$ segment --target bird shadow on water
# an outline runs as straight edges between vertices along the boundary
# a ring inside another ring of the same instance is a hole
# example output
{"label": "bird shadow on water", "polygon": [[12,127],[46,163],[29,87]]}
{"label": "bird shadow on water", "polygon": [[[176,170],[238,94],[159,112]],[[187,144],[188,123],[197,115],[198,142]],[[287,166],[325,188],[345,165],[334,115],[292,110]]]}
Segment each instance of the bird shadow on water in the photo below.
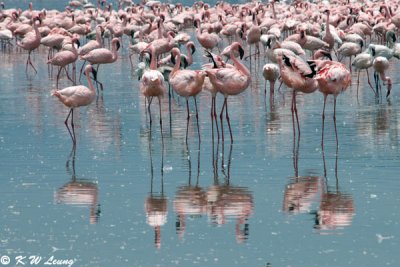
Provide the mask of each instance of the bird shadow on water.
{"label": "bird shadow on water", "polygon": [[81,179],[77,178],[75,168],[76,151],[76,147],[74,144],[66,162],[66,166],[67,174],[71,175],[71,180],[59,188],[57,190],[54,195],[54,199],[57,204],[63,204],[72,206],[85,207],[90,207],[89,220],[90,224],[95,224],[98,222],[101,212],[100,205],[98,202],[98,187],[97,182],[85,179]]}

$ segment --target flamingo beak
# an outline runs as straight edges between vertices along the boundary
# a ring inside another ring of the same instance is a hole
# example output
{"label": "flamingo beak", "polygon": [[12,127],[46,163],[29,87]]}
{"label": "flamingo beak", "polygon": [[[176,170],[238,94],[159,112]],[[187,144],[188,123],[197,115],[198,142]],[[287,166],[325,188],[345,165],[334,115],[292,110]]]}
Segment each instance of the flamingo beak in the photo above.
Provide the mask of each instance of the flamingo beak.
{"label": "flamingo beak", "polygon": [[116,42],[117,52],[120,48],[120,46],[121,46],[119,41]]}
{"label": "flamingo beak", "polygon": [[81,45],[79,40],[77,38],[76,43],[78,47],[78,49]]}
{"label": "flamingo beak", "polygon": [[171,60],[172,64],[176,65],[174,64],[176,64],[175,55],[174,57],[173,53],[171,53]]}
{"label": "flamingo beak", "polygon": [[244,53],[244,51],[242,47],[240,45],[238,49],[239,51],[240,59],[243,59]]}
{"label": "flamingo beak", "polygon": [[183,63],[185,70],[188,66],[189,65],[187,60],[185,56],[183,59],[183,62],[184,64]]}
{"label": "flamingo beak", "polygon": [[98,81],[97,80],[97,72],[92,66],[92,71],[91,69],[93,76],[94,80]]}
{"label": "flamingo beak", "polygon": [[196,51],[196,49],[194,45],[192,47],[192,56]]}
{"label": "flamingo beak", "polygon": [[388,98],[390,94],[391,90],[391,87],[388,87],[386,98]]}

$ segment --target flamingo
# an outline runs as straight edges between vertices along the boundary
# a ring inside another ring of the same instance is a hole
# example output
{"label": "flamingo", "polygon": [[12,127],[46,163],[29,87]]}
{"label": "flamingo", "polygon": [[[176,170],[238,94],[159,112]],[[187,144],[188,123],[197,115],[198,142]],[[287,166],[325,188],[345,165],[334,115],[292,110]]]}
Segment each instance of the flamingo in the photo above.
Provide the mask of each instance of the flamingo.
{"label": "flamingo", "polygon": [[[64,122],[68,130],[74,145],[76,145],[76,140],[74,128],[73,114],[74,108],[82,106],[86,106],[92,103],[96,96],[96,92],[94,88],[93,84],[90,78],[90,71],[92,72],[95,80],[97,74],[93,67],[90,64],[85,67],[85,73],[88,82],[89,88],[83,85],[72,86],[59,90],[53,90],[51,94],[52,96],[56,96],[59,100],[61,102],[66,106],[70,108],[70,111],[67,116],[65,122]],[[72,128],[72,134],[68,125],[68,120],[71,115],[70,123]]]}
{"label": "flamingo", "polygon": [[300,137],[300,129],[297,110],[296,99],[296,92],[299,91],[305,93],[312,93],[318,88],[316,81],[312,77],[316,72],[305,62],[300,57],[286,54],[283,54],[277,58],[281,76],[283,83],[288,87],[293,89],[292,104],[291,110],[293,119],[293,112],[296,117],[298,132]]}
{"label": "flamingo", "polygon": [[271,63],[268,63],[263,66],[263,74],[265,81],[264,93],[266,96],[266,84],[267,80],[269,81],[270,85],[270,102],[272,103],[274,96],[274,85],[280,74],[279,70],[279,66],[275,64]]}
{"label": "flamingo", "polygon": [[344,64],[339,62],[327,60],[316,60],[312,61],[308,61],[311,67],[316,70],[316,74],[314,78],[318,81],[319,90],[323,93],[324,97],[324,102],[322,116],[322,138],[321,145],[323,148],[324,140],[324,132],[325,110],[327,96],[331,93],[334,97],[334,112],[333,117],[335,129],[336,143],[338,146],[338,140],[336,124],[336,101],[337,95],[346,90],[351,83],[351,74]]}
{"label": "flamingo", "polygon": [[361,70],[365,69],[366,71],[368,82],[368,83],[374,94],[376,94],[370,81],[369,73],[368,72],[368,68],[370,68],[373,64],[373,57],[370,53],[366,53],[365,52],[358,54],[354,59],[352,65],[356,67],[356,69],[358,69],[357,88],[357,99],[358,97],[359,82],[360,74]]}
{"label": "flamingo", "polygon": [[[104,34],[104,29],[101,25],[97,25],[96,28],[96,40],[92,40],[90,41],[80,48],[78,54],[81,56],[85,55],[91,51],[95,49],[98,49],[103,47],[102,35]],[[85,66],[86,60],[82,65],[80,72],[81,74],[84,66]]]}
{"label": "flamingo", "polygon": [[215,47],[218,47],[218,44],[221,40],[219,36],[215,33],[203,32],[201,30],[200,20],[198,19],[197,19],[194,21],[194,25],[197,29],[196,33],[196,37],[203,48],[211,50]]}
{"label": "flamingo", "polygon": [[351,58],[352,56],[356,56],[357,54],[361,53],[364,43],[362,40],[357,43],[351,42],[345,42],[341,45],[337,51],[343,57],[349,57],[349,68],[351,72]]}
{"label": "flamingo", "polygon": [[26,50],[28,50],[28,58],[26,62],[26,71],[27,73],[28,64],[31,65],[35,72],[36,73],[38,72],[32,63],[31,58],[31,52],[40,46],[40,42],[41,38],[38,27],[38,24],[35,22],[38,21],[40,25],[41,21],[39,17],[35,17],[34,19],[33,17],[33,26],[34,32],[33,34],[29,33],[20,41],[17,42],[17,45]]}
{"label": "flamingo", "polygon": [[157,70],[156,55],[155,49],[153,46],[149,46],[146,50],[141,53],[150,53],[150,68],[145,70],[141,78],[140,85],[139,84],[140,90],[147,100],[148,104],[148,110],[150,114],[150,126],[152,122],[150,110],[151,101],[153,97],[158,97],[159,107],[160,123],[161,135],[162,137],[162,127],[161,104],[161,98],[164,94],[166,90],[165,84],[164,82],[164,78],[161,72]]}
{"label": "flamingo", "polygon": [[385,75],[385,71],[389,68],[390,65],[388,59],[384,57],[380,56],[378,57],[376,57],[373,61],[373,65],[374,69],[377,74],[377,75],[373,76],[375,77],[376,86],[377,90],[377,94],[379,95],[378,91],[379,83],[379,76],[385,84],[386,81],[387,83],[387,93],[386,97],[389,97],[392,85],[392,81],[390,77]]}
{"label": "flamingo", "polygon": [[[80,56],[80,58],[89,62],[93,65],[97,63],[97,72],[100,65],[101,64],[107,64],[115,62],[118,58],[118,54],[117,52],[120,46],[120,43],[118,38],[113,38],[111,45],[112,45],[112,49],[111,51],[105,48],[101,48],[95,49],[84,55]],[[97,81],[97,78],[95,83],[99,83],[101,87],[101,90],[103,90],[103,84]]]}
{"label": "flamingo", "polygon": [[234,66],[233,68],[229,68],[207,69],[205,70],[209,78],[211,83],[218,91],[224,95],[224,101],[222,109],[220,114],[222,137],[222,141],[224,141],[223,124],[222,125],[223,112],[226,108],[226,118],[228,125],[230,133],[231,143],[233,143],[233,139],[229,116],[228,110],[227,99],[229,95],[235,95],[239,94],[245,90],[249,85],[251,81],[251,75],[249,71],[246,66],[239,61],[234,55],[234,50],[238,50],[242,58],[244,52],[243,48],[239,42],[234,42],[231,46],[230,57],[233,62]]}
{"label": "flamingo", "polygon": [[47,64],[55,65],[60,67],[57,76],[56,88],[58,88],[59,77],[62,70],[63,69],[66,71],[68,79],[74,82],[69,76],[67,71],[65,67],[70,64],[75,62],[77,60],[78,56],[78,52],[73,44],[75,43],[79,46],[80,46],[80,42],[77,38],[73,38],[72,41],[72,51],[67,50],[61,51],[57,53],[49,60],[48,60]]}
{"label": "flamingo", "polygon": [[[196,117],[198,130],[199,142],[200,140],[200,132],[198,120],[198,111],[197,106],[196,95],[201,92],[205,77],[205,72],[196,70],[180,70],[180,50],[177,48],[173,48],[171,52],[171,59],[176,62],[174,68],[170,74],[169,78],[169,82],[178,95],[185,97],[186,101],[187,113],[187,123],[188,123],[190,118],[189,109],[188,98],[193,96],[196,109]],[[187,124],[186,135],[186,144],[188,137],[188,124]]]}

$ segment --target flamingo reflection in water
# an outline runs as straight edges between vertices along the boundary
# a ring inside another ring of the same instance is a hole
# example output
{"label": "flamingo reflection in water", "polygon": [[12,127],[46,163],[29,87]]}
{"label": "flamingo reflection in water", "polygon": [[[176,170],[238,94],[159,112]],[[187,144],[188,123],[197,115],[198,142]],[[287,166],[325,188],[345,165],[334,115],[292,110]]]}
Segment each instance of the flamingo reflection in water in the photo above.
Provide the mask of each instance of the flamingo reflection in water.
{"label": "flamingo reflection in water", "polygon": [[[178,235],[181,240],[184,235],[186,227],[185,217],[188,216],[191,218],[201,217],[207,214],[206,210],[207,206],[207,195],[204,189],[199,186],[200,164],[200,144],[199,142],[198,153],[198,157],[197,172],[196,181],[194,185],[192,183],[191,157],[190,154],[187,156],[188,162],[189,177],[188,184],[178,188],[175,198],[173,202],[174,210],[177,214],[176,229]],[[188,146],[187,151],[189,152]]]}
{"label": "flamingo reflection in water", "polygon": [[324,167],[324,171],[325,179],[322,179],[322,189],[320,205],[317,212],[315,214],[315,224],[314,228],[318,230],[331,230],[340,229],[347,226],[351,225],[353,217],[355,213],[354,202],[351,195],[341,192],[339,188],[339,182],[337,173],[338,165],[338,149],[336,149],[335,171],[336,185],[333,191],[328,187],[328,180],[326,174],[326,168],[324,150],[322,150],[322,155]]}
{"label": "flamingo reflection in water", "polygon": [[[213,164],[214,170],[214,184],[207,189],[207,213],[213,225],[221,225],[225,224],[227,219],[232,218],[236,219],[235,229],[236,239],[238,243],[242,243],[248,239],[249,231],[249,227],[248,218],[252,215],[254,206],[252,193],[248,189],[247,187],[234,186],[230,184],[230,171],[232,155],[232,143],[229,152],[229,156],[227,164],[227,171],[224,167],[224,153],[222,153],[222,172],[224,176],[224,182],[220,183],[217,175],[218,173],[218,146],[216,152],[217,157],[212,156],[215,161]],[[240,228],[243,224],[243,229]]]}
{"label": "flamingo reflection in water", "polygon": [[167,198],[164,194],[163,175],[163,153],[164,148],[162,147],[161,173],[161,188],[160,192],[153,191],[153,187],[154,173],[152,153],[151,142],[151,133],[149,136],[149,147],[150,165],[151,181],[150,188],[150,192],[145,200],[144,208],[146,215],[146,220],[147,224],[154,228],[155,234],[155,245],[158,250],[161,246],[161,228],[167,221],[168,210],[167,207]]}
{"label": "flamingo reflection in water", "polygon": [[299,176],[298,164],[299,158],[299,140],[293,139],[293,158],[294,176],[291,180],[286,186],[284,193],[283,205],[282,210],[287,213],[291,214],[295,214],[304,213],[310,212],[312,204],[316,200],[318,193],[320,189],[319,187],[321,178],[315,175]]}
{"label": "flamingo reflection in water", "polygon": [[[100,204],[98,204],[98,186],[96,182],[84,179],[77,179],[75,172],[75,160],[76,146],[73,147],[66,164],[67,172],[72,175],[71,181],[65,184],[57,190],[54,194],[54,199],[57,204],[64,204],[73,206],[90,207],[90,216],[89,220],[92,225],[98,222],[101,211],[100,210]],[[72,165],[72,172],[70,169]]]}

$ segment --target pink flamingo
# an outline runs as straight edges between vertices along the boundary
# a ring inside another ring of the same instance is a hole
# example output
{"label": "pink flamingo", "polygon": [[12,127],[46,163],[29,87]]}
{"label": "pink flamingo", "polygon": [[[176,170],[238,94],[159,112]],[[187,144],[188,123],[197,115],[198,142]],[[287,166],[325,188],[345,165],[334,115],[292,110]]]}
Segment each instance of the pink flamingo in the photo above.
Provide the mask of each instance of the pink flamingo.
{"label": "pink flamingo", "polygon": [[151,102],[153,97],[158,97],[159,107],[160,123],[161,135],[162,137],[162,129],[161,98],[164,94],[166,90],[165,84],[164,82],[164,78],[161,72],[157,70],[156,53],[154,48],[155,47],[151,46],[141,53],[150,53],[150,69],[145,70],[141,78],[140,85],[139,84],[140,90],[147,100],[148,104],[148,109],[150,116],[150,127],[152,122],[150,108]]}
{"label": "pink flamingo", "polygon": [[381,78],[384,83],[387,82],[387,93],[386,97],[389,97],[391,90],[392,85],[392,81],[390,77],[385,75],[386,70],[390,67],[390,64],[387,58],[380,56],[376,57],[373,61],[373,65],[374,69],[378,75],[374,75],[375,79],[377,88],[377,95],[379,95],[378,92],[379,85],[378,83],[379,77]]}
{"label": "pink flamingo", "polygon": [[70,64],[75,62],[77,60],[78,56],[78,52],[73,44],[75,43],[79,46],[80,46],[80,42],[77,38],[73,38],[72,41],[72,51],[67,50],[61,51],[57,53],[49,60],[48,60],[47,64],[55,65],[60,67],[57,76],[56,88],[58,88],[59,77],[62,70],[63,69],[64,69],[67,75],[68,79],[74,82],[69,76],[68,72],[65,67]]}
{"label": "pink flamingo", "polygon": [[323,60],[316,60],[312,61],[309,61],[310,66],[317,71],[315,78],[318,82],[319,90],[323,93],[324,97],[324,103],[322,117],[322,138],[321,145],[323,148],[324,140],[324,132],[325,110],[327,96],[331,93],[334,97],[334,113],[333,117],[335,130],[336,139],[336,143],[338,146],[338,140],[336,124],[336,101],[337,95],[346,90],[351,83],[351,74],[344,64],[335,61]]}
{"label": "pink flamingo", "polygon": [[203,48],[208,49],[212,50],[214,47],[218,47],[218,44],[221,40],[219,36],[215,33],[209,33],[208,31],[202,32],[201,29],[200,21],[201,20],[197,19],[194,21],[194,25],[197,29],[196,33],[196,37]]}
{"label": "pink flamingo", "polygon": [[[56,96],[64,105],[70,108],[70,111],[64,123],[66,126],[72,139],[74,145],[76,145],[76,140],[74,128],[73,114],[74,108],[82,106],[86,106],[92,103],[96,96],[96,92],[93,85],[92,81],[91,81],[89,72],[92,71],[95,80],[97,73],[91,65],[87,65],[85,69],[85,73],[88,82],[89,88],[83,85],[72,86],[59,90],[53,90],[51,94],[52,96]],[[71,115],[71,120],[72,134],[68,125],[68,120]]]}
{"label": "pink flamingo", "polygon": [[251,75],[249,71],[246,66],[239,61],[234,55],[234,50],[238,50],[242,58],[244,51],[239,42],[234,42],[231,49],[230,53],[230,57],[233,62],[234,66],[233,68],[229,68],[207,69],[206,72],[209,78],[211,83],[218,91],[224,95],[224,101],[222,109],[220,114],[222,137],[222,141],[224,141],[224,137],[223,126],[222,122],[223,114],[224,109],[226,109],[226,118],[228,125],[231,139],[231,143],[233,143],[233,139],[229,116],[228,111],[227,99],[229,95],[235,95],[239,94],[245,90],[249,85],[251,81]]}
{"label": "pink flamingo", "polygon": [[199,142],[200,140],[200,132],[198,118],[198,111],[197,106],[196,95],[201,92],[205,77],[205,72],[196,70],[180,70],[180,50],[177,48],[173,48],[171,52],[171,60],[176,62],[174,67],[169,77],[169,82],[178,95],[186,98],[187,115],[186,144],[188,137],[188,125],[190,117],[189,111],[189,107],[188,98],[193,96],[196,109],[196,117],[198,130]]}
{"label": "pink flamingo", "polygon": [[[78,54],[81,56],[85,55],[91,51],[95,49],[98,49],[103,47],[102,35],[104,34],[104,29],[101,25],[97,25],[96,28],[96,40],[92,40],[80,48]],[[82,66],[80,72],[80,73],[81,74],[86,61],[82,64]],[[79,80],[80,80],[81,76],[82,75],[80,75]]]}
{"label": "pink flamingo", "polygon": [[269,81],[270,85],[270,103],[273,103],[274,95],[274,86],[276,81],[279,77],[280,76],[279,67],[278,65],[272,63],[268,63],[263,66],[263,76],[265,80],[264,93],[266,97],[266,88],[267,80]]}
{"label": "pink flamingo", "polygon": [[[120,43],[118,38],[113,38],[111,45],[112,45],[112,49],[111,51],[105,48],[101,48],[95,49],[84,55],[80,56],[80,58],[89,62],[93,65],[97,63],[97,72],[100,65],[101,64],[107,64],[115,62],[118,58],[118,54],[117,52],[120,46]],[[101,88],[102,91],[103,89],[103,84],[96,79],[96,83],[100,84]]]}
{"label": "pink flamingo", "polygon": [[[296,92],[299,91],[305,93],[310,93],[314,92],[317,88],[317,82],[311,77],[314,75],[313,71],[307,63],[303,61],[300,57],[284,54],[283,54],[277,58],[280,69],[280,72],[283,83],[288,87],[293,89],[292,104],[291,108],[292,114],[293,119],[293,112],[296,117],[298,132],[300,137],[300,129],[297,110],[296,97]],[[293,130],[295,130],[294,125],[293,126]]]}
{"label": "pink flamingo", "polygon": [[41,21],[39,17],[35,17],[34,19],[33,17],[33,26],[34,32],[33,34],[29,33],[24,37],[21,41],[17,42],[17,45],[26,50],[28,50],[28,58],[26,64],[26,71],[27,73],[28,64],[31,65],[35,72],[36,74],[37,72],[36,68],[33,65],[31,59],[31,52],[40,46],[40,42],[41,38],[38,27],[36,21],[40,21],[38,22],[41,23]]}

